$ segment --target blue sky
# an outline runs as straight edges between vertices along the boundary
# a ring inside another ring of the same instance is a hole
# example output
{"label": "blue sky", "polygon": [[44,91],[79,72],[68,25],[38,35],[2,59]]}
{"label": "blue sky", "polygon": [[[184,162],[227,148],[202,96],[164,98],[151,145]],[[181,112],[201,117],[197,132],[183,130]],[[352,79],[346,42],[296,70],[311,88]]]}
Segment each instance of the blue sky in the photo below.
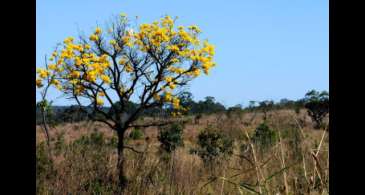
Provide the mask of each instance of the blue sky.
{"label": "blue sky", "polygon": [[[38,68],[44,65],[44,55],[51,54],[57,43],[62,42],[65,37],[78,35],[79,29],[87,33],[94,29],[97,24],[103,25],[114,15],[124,12],[130,17],[138,16],[139,23],[151,22],[166,14],[179,17],[177,24],[182,25],[197,24],[203,31],[202,38],[206,38],[216,46],[216,53],[215,60],[218,65],[212,69],[210,75],[199,77],[190,84],[190,90],[193,94],[195,100],[200,100],[207,96],[213,96],[218,101],[227,106],[239,104],[247,105],[250,100],[260,100],[271,99],[277,101],[282,98],[299,99],[310,89],[329,90],[329,23],[328,0],[267,0],[263,1],[251,0],[232,0],[228,1],[218,0],[188,0],[178,1],[156,0],[79,0],[75,1],[69,0],[56,1],[48,0],[36,0],[36,63]],[[67,105],[73,103],[62,98],[54,99],[60,95],[52,90],[49,96],[58,105]],[[37,91],[37,101],[39,96]]]}

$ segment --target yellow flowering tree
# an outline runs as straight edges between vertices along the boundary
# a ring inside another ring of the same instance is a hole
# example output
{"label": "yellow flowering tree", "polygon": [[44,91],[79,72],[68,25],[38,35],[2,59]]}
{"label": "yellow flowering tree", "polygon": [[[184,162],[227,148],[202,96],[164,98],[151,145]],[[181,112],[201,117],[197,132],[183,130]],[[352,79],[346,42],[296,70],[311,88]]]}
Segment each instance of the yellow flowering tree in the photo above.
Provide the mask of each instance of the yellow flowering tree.
{"label": "yellow flowering tree", "polygon": [[[110,28],[105,31],[99,27],[88,37],[82,36],[76,41],[73,37],[69,37],[53,52],[52,56],[46,64],[46,68],[37,70],[38,76],[35,83],[39,88],[53,86],[71,99],[75,100],[81,108],[85,106],[91,106],[94,113],[104,117],[93,117],[93,119],[104,123],[117,132],[118,138],[118,165],[121,187],[125,187],[127,181],[123,169],[124,162],[123,149],[128,147],[124,145],[124,135],[127,129],[139,125],[134,123],[143,110],[169,105],[174,109],[173,115],[177,115],[186,108],[181,107],[178,95],[179,89],[190,81],[203,73],[208,74],[210,69],[216,65],[213,61],[214,51],[214,46],[207,41],[199,40],[200,29],[196,26],[175,26],[175,21],[170,16],[166,16],[150,24],[143,24],[131,29],[129,19],[124,15],[122,15],[110,24]],[[126,110],[126,104],[133,98],[137,102],[138,108],[126,117],[121,117]],[[105,112],[100,108],[107,102],[111,107],[112,112]],[[155,124],[145,124],[144,126],[157,125]]]}

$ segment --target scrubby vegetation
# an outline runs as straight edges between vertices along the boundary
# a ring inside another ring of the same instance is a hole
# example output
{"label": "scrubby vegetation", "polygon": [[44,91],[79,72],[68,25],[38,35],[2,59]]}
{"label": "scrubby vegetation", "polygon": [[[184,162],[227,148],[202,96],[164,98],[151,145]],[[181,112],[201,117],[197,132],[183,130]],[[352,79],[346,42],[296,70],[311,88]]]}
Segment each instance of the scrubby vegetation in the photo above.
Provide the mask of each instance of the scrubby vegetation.
{"label": "scrubby vegetation", "polygon": [[[192,114],[182,117],[183,120],[166,126],[133,128],[129,129],[124,145],[131,146],[124,151],[126,176],[128,177],[128,185],[123,194],[256,194],[328,194],[328,133],[323,126],[327,125],[327,120],[322,119],[322,126],[315,130],[316,122],[303,106],[297,113],[294,107],[287,108],[274,104],[270,109],[264,110],[258,106],[238,109],[228,109],[224,112]],[[45,137],[39,125],[37,131],[37,194],[122,194],[118,184],[117,163],[117,135],[102,123],[88,121],[70,122],[65,121],[52,128],[50,132],[51,140],[50,149],[45,142]],[[145,115],[143,121],[162,120],[159,116],[151,117]]]}
{"label": "scrubby vegetation", "polygon": [[178,146],[183,146],[183,139],[182,135],[183,131],[183,126],[175,123],[176,124],[172,124],[170,127],[166,128],[162,128],[159,132],[159,134],[157,138],[160,143],[161,143],[160,146],[163,150],[169,153],[170,153],[176,150]]}
{"label": "scrubby vegetation", "polygon": [[[299,114],[299,110],[304,109],[307,102],[311,102],[311,99],[305,99],[293,100],[283,99],[277,102],[270,100],[266,100],[261,102],[251,101],[249,106],[244,108],[240,104],[226,108],[224,105],[216,101],[214,97],[209,96],[204,99],[204,101],[193,101],[193,95],[189,92],[185,92],[180,94],[180,104],[184,107],[188,108],[185,115],[193,115],[199,118],[202,114],[223,113],[231,114],[245,112],[259,112],[266,113],[271,110],[289,109],[294,110]],[[82,110],[78,106],[74,105],[72,106],[51,106],[52,113],[51,111],[47,117],[48,122],[54,124],[70,123],[75,122],[84,121],[89,119],[86,111],[92,109],[84,106]],[[171,113],[168,107],[163,108],[158,108],[145,110],[141,115],[141,117],[154,117],[171,116]],[[126,113],[131,113],[138,107],[137,103],[129,102],[126,107]],[[41,107],[37,105],[36,110],[36,122],[38,125],[42,123]],[[108,107],[102,107],[102,111],[113,113],[113,110]],[[114,105],[119,106],[118,102]]]}

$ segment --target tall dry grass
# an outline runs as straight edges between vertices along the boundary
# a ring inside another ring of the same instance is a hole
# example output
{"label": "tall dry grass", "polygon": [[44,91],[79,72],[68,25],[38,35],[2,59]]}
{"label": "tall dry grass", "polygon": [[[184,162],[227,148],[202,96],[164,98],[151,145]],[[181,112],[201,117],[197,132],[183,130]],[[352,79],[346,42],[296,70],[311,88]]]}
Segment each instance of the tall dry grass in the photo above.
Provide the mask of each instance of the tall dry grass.
{"label": "tall dry grass", "polygon": [[[251,141],[254,130],[262,121],[262,113],[246,113],[214,114],[202,117],[199,121],[192,120],[184,127],[184,146],[169,154],[160,150],[157,139],[158,129],[151,127],[143,130],[145,134],[142,140],[127,140],[128,144],[133,146],[144,153],[136,153],[130,150],[125,151],[127,161],[125,166],[129,182],[128,187],[123,193],[128,195],[145,194],[157,195],[168,194],[261,194],[328,194],[328,132],[321,130],[314,130],[310,120],[303,111],[298,114],[290,110],[270,111],[266,122],[270,128],[279,133],[279,139],[271,147],[264,149]],[[60,125],[51,131],[51,156],[49,156],[41,129],[37,127],[37,194],[122,194],[118,186],[116,166],[117,159],[115,134],[101,123],[82,123]],[[197,136],[201,130],[209,125],[214,126],[234,140],[234,154],[226,158],[221,158],[214,162],[212,170],[197,154],[189,152],[197,146]]]}

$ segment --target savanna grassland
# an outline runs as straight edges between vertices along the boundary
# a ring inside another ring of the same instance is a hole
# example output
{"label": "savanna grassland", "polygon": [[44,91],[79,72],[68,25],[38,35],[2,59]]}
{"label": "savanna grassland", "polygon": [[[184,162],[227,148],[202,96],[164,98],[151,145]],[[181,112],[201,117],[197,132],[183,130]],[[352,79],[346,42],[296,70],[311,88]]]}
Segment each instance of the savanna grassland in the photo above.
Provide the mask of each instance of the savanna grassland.
{"label": "savanna grassland", "polygon": [[[326,125],[318,129],[314,129],[312,121],[304,108],[298,112],[286,109],[268,111],[265,121],[263,113],[243,111],[208,114],[188,116],[180,120],[182,131],[182,143],[176,144],[167,142],[169,150],[161,146],[160,131],[170,127],[151,127],[128,130],[126,144],[134,148],[125,150],[126,161],[124,168],[128,177],[128,185],[122,194],[167,194],[303,194],[328,194],[328,169],[329,165],[328,152],[328,129]],[[80,122],[59,124],[50,129],[51,147],[47,147],[43,130],[41,126],[37,126],[37,194],[121,194],[118,186],[116,136],[114,132],[102,123],[84,121]],[[144,117],[140,122],[161,119]],[[176,140],[174,135],[167,140]],[[327,125],[328,116],[325,120]]]}

